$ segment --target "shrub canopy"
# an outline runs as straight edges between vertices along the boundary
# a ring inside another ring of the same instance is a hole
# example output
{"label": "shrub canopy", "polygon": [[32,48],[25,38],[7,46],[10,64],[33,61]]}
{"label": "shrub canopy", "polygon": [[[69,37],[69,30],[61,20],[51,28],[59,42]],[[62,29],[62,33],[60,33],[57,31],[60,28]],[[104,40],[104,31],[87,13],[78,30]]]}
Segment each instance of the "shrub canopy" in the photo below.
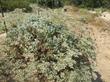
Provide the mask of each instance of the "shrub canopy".
{"label": "shrub canopy", "polygon": [[1,6],[2,6],[3,11],[12,11],[16,8],[29,8],[29,2],[26,0],[1,0],[0,5]]}
{"label": "shrub canopy", "polygon": [[16,8],[28,8],[29,10],[29,4],[31,3],[35,3],[41,6],[43,6],[53,8],[63,7],[65,5],[72,5],[73,4],[77,6],[91,8],[95,8],[99,7],[110,8],[110,0],[1,0],[3,8],[4,11],[9,10],[14,10]]}
{"label": "shrub canopy", "polygon": [[18,24],[17,27],[14,27],[8,32],[7,37],[7,44],[8,48],[7,53],[7,57],[5,57],[5,59],[0,62],[0,79],[14,80],[16,82],[31,82],[33,78],[34,82],[81,82],[92,82],[91,80],[93,77],[93,72],[94,63],[91,61],[95,61],[95,55],[93,43],[90,38],[80,37],[82,38],[80,38],[61,25],[57,25],[43,18],[44,17],[32,17],[27,20],[22,24]]}

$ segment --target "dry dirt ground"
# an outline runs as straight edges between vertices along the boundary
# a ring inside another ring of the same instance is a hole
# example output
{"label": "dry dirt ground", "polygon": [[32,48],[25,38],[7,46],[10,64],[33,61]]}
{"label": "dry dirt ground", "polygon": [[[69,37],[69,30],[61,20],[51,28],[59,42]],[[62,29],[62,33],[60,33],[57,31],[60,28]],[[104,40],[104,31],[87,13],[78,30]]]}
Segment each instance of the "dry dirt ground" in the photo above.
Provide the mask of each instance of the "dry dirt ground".
{"label": "dry dirt ground", "polygon": [[[110,13],[108,12],[103,12],[105,13],[101,13],[97,18],[98,19],[91,21],[94,23],[89,22],[86,27],[90,30],[90,34],[93,39],[94,39],[96,46],[96,56],[97,54],[96,61],[97,67],[96,67],[98,72],[99,72],[101,76],[101,80],[102,78],[104,82],[110,82]],[[76,18],[76,15],[70,12],[69,15],[74,18],[75,16]],[[99,80],[98,82],[100,82]]]}
{"label": "dry dirt ground", "polygon": [[101,29],[98,27],[94,26],[90,26],[92,29],[92,31],[94,35],[95,40],[97,47],[97,68],[98,72],[102,75],[102,80],[103,78],[105,82],[110,82],[110,31],[108,31],[110,28],[109,26],[108,28],[108,23],[110,23],[110,21],[108,21],[110,18],[110,14],[106,13],[108,14],[105,14],[105,17],[102,17],[102,21],[104,19],[105,22],[108,22],[106,26],[106,27],[105,31],[104,28],[101,28]]}
{"label": "dry dirt ground", "polygon": [[[110,27],[108,25],[110,22],[110,14],[108,13],[104,13],[100,16],[100,20],[104,20],[102,21],[105,22],[106,26],[105,24],[105,27],[97,26],[91,24],[87,24],[87,27],[90,29],[91,35],[94,39],[97,46],[96,48],[97,54],[97,62],[96,60],[97,64],[97,69],[100,74],[101,74],[101,78],[106,82],[110,82],[110,29],[109,31]],[[5,40],[6,34],[4,33],[2,34],[0,34],[0,52],[2,48]],[[74,18],[74,16],[70,15],[71,18]]]}
{"label": "dry dirt ground", "polygon": [[93,26],[88,26],[93,29],[91,30],[94,32],[92,32],[94,35],[95,42],[97,46],[96,50],[97,52],[96,62],[97,64],[97,71],[101,74],[101,78],[106,82],[110,82],[110,37],[108,33],[103,31],[102,33],[98,28],[97,28]]}

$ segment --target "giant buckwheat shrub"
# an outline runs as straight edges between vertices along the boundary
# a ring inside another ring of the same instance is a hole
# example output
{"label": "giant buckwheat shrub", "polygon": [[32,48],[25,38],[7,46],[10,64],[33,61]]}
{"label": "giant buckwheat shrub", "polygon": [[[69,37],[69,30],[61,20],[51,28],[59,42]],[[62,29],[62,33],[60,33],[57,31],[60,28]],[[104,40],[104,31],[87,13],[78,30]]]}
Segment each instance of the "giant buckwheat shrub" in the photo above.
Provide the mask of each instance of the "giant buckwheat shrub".
{"label": "giant buckwheat shrub", "polygon": [[62,25],[57,25],[51,22],[49,22],[45,19],[41,17],[32,17],[30,18],[22,24],[20,24],[10,30],[7,35],[7,46],[8,44],[7,56],[4,60],[4,61],[0,63],[0,69],[1,79],[5,78],[9,81],[10,79],[16,82],[92,82],[91,80],[93,77],[93,69],[94,65],[95,57],[94,47],[92,42],[90,38],[81,37],[79,38],[78,36],[71,32]]}

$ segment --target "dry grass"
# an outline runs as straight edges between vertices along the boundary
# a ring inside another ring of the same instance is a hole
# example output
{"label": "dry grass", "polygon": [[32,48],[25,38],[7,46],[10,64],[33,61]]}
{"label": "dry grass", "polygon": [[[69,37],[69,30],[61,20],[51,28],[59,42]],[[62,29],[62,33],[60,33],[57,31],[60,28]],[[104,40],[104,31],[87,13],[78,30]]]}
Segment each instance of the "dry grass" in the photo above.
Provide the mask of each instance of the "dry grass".
{"label": "dry grass", "polygon": [[4,57],[5,53],[4,52],[5,45],[6,33],[2,33],[4,34],[0,34],[0,59]]}

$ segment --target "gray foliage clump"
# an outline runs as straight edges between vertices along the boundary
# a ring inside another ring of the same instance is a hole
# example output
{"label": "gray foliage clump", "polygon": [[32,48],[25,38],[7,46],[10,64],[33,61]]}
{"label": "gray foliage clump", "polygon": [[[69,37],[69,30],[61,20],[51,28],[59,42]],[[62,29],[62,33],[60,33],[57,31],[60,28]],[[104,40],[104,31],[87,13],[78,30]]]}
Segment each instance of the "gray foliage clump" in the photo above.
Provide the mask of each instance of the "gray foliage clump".
{"label": "gray foliage clump", "polygon": [[41,17],[32,17],[22,24],[20,24],[10,30],[7,35],[7,46],[8,44],[7,56],[4,60],[4,62],[0,62],[0,79],[7,78],[7,80],[13,79],[16,82],[63,82],[92,82],[91,80],[93,77],[93,72],[95,57],[94,47],[92,42],[90,38],[80,37],[80,38],[73,33],[69,31],[62,25],[57,25]]}

